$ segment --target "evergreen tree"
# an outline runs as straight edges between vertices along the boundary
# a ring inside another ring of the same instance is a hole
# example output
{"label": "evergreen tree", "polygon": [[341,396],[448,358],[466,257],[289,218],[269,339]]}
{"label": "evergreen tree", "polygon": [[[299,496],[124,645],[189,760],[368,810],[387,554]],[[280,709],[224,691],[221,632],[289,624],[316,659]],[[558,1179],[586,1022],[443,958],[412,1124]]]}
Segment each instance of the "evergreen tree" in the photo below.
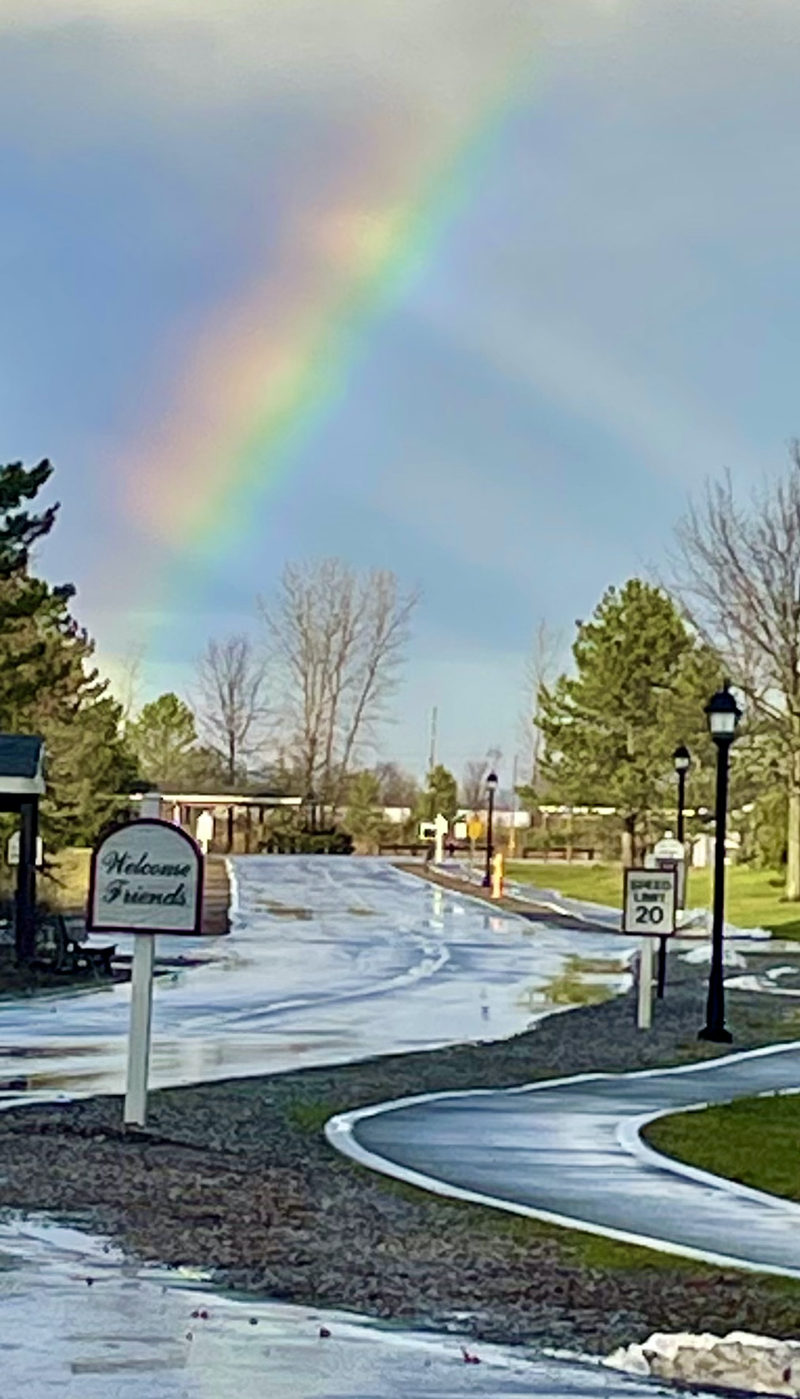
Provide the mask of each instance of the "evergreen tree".
{"label": "evergreen tree", "polygon": [[713,746],[708,736],[703,706],[722,680],[718,658],[692,635],[670,597],[661,589],[634,578],[619,589],[609,588],[589,621],[579,624],[573,651],[575,674],[561,676],[551,688],[542,685],[538,720],[546,745],[544,771],[554,796],[565,802],[615,806],[623,819],[623,860],[631,864],[650,833],[650,815],[674,802],[673,748],[686,742],[694,755],[693,783],[708,782],[714,766]]}
{"label": "evergreen tree", "polygon": [[165,791],[172,791],[225,784],[224,762],[215,751],[199,745],[195,716],[191,708],[173,692],[167,692],[144,706],[136,720],[127,727],[127,740],[138,761],[142,776]]}
{"label": "evergreen tree", "polygon": [[30,571],[30,552],[34,544],[48,535],[56,519],[57,504],[33,515],[27,507],[49,480],[53,470],[47,460],[29,469],[17,463],[0,467],[0,730],[38,734],[44,739],[47,755],[48,789],[42,808],[42,826],[46,844],[52,849],[67,843],[89,843],[107,821],[122,810],[136,770],[120,736],[121,712],[92,664],[93,645],[68,610],[74,591],[71,585],[53,587]]}
{"label": "evergreen tree", "polygon": [[432,769],[428,776],[427,784],[421,800],[418,816],[419,820],[433,821],[440,813],[451,822],[458,812],[458,786],[455,776],[441,763]]}
{"label": "evergreen tree", "polygon": [[68,601],[75,591],[68,585],[53,589],[29,572],[30,549],[48,535],[55,521],[59,506],[55,504],[38,514],[31,514],[26,506],[49,481],[53,471],[49,461],[44,460],[31,469],[15,463],[0,466],[0,727],[11,728],[10,717],[16,709],[34,700],[40,676],[37,661],[42,661],[44,644],[38,628],[32,625],[33,619],[54,600]]}
{"label": "evergreen tree", "polygon": [[[49,849],[92,843],[100,830],[123,811],[138,776],[136,761],[121,736],[121,709],[92,663],[94,645],[70,614],[63,590],[52,590],[37,612],[14,636],[23,659],[18,668],[24,688],[15,705],[6,709],[2,726],[12,731],[36,733],[44,739],[47,761],[47,794],[42,806],[42,832]],[[0,645],[8,641],[0,632]]]}
{"label": "evergreen tree", "polygon": [[345,815],[344,826],[347,832],[352,836],[358,850],[365,853],[371,853],[377,847],[382,821],[379,780],[373,772],[362,771],[351,778],[348,784],[348,803]]}

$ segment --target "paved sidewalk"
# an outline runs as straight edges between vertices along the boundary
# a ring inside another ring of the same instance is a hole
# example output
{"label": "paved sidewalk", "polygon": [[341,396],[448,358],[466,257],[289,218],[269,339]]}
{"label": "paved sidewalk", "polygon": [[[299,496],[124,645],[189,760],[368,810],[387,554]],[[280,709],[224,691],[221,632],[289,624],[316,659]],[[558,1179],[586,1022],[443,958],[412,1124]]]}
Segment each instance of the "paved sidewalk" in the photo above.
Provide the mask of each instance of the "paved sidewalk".
{"label": "paved sidewalk", "polygon": [[724,1057],[701,1066],[619,1075],[590,1075],[503,1091],[450,1094],[344,1115],[329,1125],[329,1138],[342,1152],[376,1169],[445,1194],[468,1198],[633,1242],[720,1263],[800,1277],[800,1206],[671,1163],[642,1144],[637,1131],[645,1118],[699,1104],[725,1101],[764,1092],[800,1088],[800,1044]]}

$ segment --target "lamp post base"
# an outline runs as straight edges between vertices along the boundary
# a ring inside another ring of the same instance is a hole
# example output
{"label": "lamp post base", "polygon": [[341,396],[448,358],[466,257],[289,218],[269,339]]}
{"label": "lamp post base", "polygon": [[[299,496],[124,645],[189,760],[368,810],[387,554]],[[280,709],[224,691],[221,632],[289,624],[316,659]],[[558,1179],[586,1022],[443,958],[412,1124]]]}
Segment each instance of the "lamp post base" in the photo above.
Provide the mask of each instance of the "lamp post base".
{"label": "lamp post base", "polygon": [[698,1032],[698,1039],[718,1043],[732,1044],[734,1038],[724,1025],[718,1026],[711,1026],[707,1025]]}
{"label": "lamp post base", "polygon": [[484,875],[482,882],[482,888],[491,888],[491,877],[488,873]]}

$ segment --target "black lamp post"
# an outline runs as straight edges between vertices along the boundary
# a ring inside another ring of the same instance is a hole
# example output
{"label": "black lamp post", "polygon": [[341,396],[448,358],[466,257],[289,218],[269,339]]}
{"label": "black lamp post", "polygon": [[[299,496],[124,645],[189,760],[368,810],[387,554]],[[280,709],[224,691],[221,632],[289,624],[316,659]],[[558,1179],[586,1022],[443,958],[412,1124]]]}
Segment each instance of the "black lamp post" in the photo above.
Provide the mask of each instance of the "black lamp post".
{"label": "black lamp post", "polygon": [[676,838],[683,844],[685,839],[684,832],[684,815],[686,776],[691,764],[691,755],[686,745],[680,745],[675,750],[673,756],[673,763],[678,779],[678,801]]}
{"label": "black lamp post", "polygon": [[313,790],[309,789],[305,799],[307,811],[307,826],[311,833],[316,832],[316,796]]}
{"label": "black lamp post", "polygon": [[720,1043],[732,1043],[732,1036],[725,1026],[723,966],[724,924],[724,891],[729,752],[742,713],[730,691],[730,682],[726,681],[722,689],[712,697],[705,709],[711,735],[717,747],[717,767],[715,825],[715,845],[712,950],[705,1026],[699,1032],[699,1039]]}
{"label": "black lamp post", "polygon": [[[677,840],[684,845],[684,813],[686,776],[691,764],[691,755],[686,745],[681,745],[673,752],[673,765],[678,777]],[[667,959],[667,938],[661,937],[659,943],[657,973],[657,999],[663,999],[665,994]],[[678,906],[683,907],[684,889],[679,882],[677,889]],[[679,867],[679,878],[685,882],[685,860],[683,865]]]}
{"label": "black lamp post", "polygon": [[493,852],[493,821],[495,793],[498,785],[498,776],[493,770],[487,775],[486,782],[488,805],[486,860],[486,868],[482,886],[490,889],[492,881],[491,875]]}

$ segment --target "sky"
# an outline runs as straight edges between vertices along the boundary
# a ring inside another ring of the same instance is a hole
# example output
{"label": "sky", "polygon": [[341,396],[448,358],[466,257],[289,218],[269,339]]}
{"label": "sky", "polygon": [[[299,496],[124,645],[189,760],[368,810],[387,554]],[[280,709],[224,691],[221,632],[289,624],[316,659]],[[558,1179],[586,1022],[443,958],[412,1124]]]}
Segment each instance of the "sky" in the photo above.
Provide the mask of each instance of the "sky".
{"label": "sky", "polygon": [[705,479],[729,471],[742,492],[785,464],[787,442],[800,432],[797,378],[800,284],[799,11],[795,0],[94,0],[0,0],[0,460],[52,458],[61,517],[37,562],[50,579],[77,584],[76,613],[97,639],[100,661],[114,678],[140,654],[142,700],[169,688],[190,693],[194,663],[209,637],[257,630],[255,596],[272,594],[285,562],[337,554],[359,568],[388,567],[421,595],[403,681],[379,754],[424,771],[432,706],[438,706],[439,757],[455,769],[497,747],[506,769],[520,748],[526,658],[540,620],[562,636],[565,663],[576,619],[589,615],[607,586],[637,573],[663,576],[675,522]]}

